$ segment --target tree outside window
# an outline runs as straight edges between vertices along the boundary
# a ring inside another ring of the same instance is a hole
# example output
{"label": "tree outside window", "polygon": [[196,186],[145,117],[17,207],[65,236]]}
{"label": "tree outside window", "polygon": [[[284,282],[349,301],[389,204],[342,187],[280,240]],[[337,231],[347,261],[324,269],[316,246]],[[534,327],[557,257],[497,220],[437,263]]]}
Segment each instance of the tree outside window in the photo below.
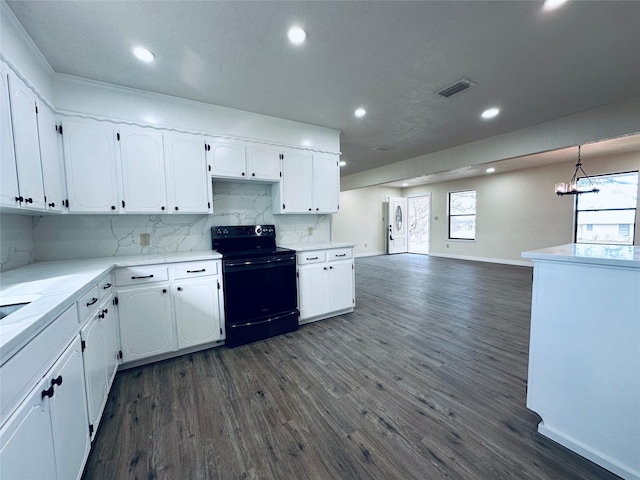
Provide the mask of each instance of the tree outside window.
{"label": "tree outside window", "polygon": [[449,239],[454,239],[475,240],[476,212],[476,190],[470,190],[472,191],[452,192],[449,193]]}

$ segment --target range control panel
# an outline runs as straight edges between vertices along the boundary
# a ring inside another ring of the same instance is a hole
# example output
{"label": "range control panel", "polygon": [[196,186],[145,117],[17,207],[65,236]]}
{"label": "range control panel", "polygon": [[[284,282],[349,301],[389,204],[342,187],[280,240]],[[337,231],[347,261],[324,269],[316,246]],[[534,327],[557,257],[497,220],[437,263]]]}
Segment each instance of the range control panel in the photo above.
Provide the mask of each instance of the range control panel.
{"label": "range control panel", "polygon": [[212,238],[223,238],[227,239],[236,238],[242,238],[271,237],[275,238],[276,234],[274,225],[252,225],[248,226],[218,226],[212,227]]}

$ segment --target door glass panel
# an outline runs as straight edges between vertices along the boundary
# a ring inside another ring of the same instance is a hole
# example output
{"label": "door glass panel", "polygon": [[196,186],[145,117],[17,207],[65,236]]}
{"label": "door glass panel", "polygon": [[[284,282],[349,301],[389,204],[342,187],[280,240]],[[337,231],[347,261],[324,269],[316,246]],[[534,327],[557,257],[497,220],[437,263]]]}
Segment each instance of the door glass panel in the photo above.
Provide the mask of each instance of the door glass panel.
{"label": "door glass panel", "polygon": [[401,231],[403,218],[402,217],[402,211],[399,205],[396,207],[395,218],[395,227],[397,231]]}

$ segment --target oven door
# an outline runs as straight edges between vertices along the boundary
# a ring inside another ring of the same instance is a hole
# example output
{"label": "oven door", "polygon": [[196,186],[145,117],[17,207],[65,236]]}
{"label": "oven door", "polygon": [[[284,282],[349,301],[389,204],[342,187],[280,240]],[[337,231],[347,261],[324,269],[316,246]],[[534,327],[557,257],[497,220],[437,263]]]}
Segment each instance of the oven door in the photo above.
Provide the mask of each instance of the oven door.
{"label": "oven door", "polygon": [[226,321],[227,325],[241,324],[265,318],[273,317],[286,312],[291,312],[297,309],[296,262],[295,255],[282,255],[270,257],[234,259],[224,260],[224,284]]}

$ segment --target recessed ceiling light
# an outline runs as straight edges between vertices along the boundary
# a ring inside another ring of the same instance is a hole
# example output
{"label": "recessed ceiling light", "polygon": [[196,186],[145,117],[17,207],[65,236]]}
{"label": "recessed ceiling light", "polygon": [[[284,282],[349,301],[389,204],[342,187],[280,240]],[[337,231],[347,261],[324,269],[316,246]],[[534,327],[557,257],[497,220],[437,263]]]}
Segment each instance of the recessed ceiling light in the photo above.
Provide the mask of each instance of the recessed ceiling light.
{"label": "recessed ceiling light", "polygon": [[482,112],[481,117],[484,119],[490,119],[496,117],[500,112],[501,111],[497,108],[493,107]]}
{"label": "recessed ceiling light", "polygon": [[545,0],[543,7],[543,9],[548,11],[557,9],[558,8],[565,4],[569,0]]}
{"label": "recessed ceiling light", "polygon": [[153,61],[155,57],[153,53],[146,49],[142,47],[135,47],[133,50],[134,55],[139,59],[144,62],[148,63]]}
{"label": "recessed ceiling light", "polygon": [[308,34],[300,26],[294,26],[289,29],[287,34],[290,42],[295,45],[300,45],[304,43]]}
{"label": "recessed ceiling light", "polygon": [[339,162],[339,166],[342,167],[346,165],[346,161],[342,160],[340,161]]}
{"label": "recessed ceiling light", "polygon": [[366,110],[363,108],[359,108],[355,110],[354,115],[359,118],[360,118],[366,115]]}
{"label": "recessed ceiling light", "polygon": [[494,173],[496,169],[492,167],[486,169],[486,173]]}
{"label": "recessed ceiling light", "polygon": [[402,183],[402,186],[405,187],[409,185],[408,183]]}

